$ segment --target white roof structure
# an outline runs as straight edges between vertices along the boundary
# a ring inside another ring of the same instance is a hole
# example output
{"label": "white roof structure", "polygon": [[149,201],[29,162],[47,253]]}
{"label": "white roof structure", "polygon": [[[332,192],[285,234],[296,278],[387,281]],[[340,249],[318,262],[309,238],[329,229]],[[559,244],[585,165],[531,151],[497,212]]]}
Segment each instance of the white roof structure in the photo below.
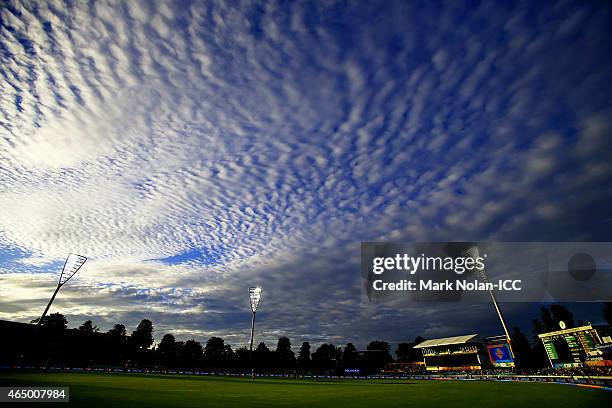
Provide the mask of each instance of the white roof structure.
{"label": "white roof structure", "polygon": [[459,344],[467,343],[470,340],[477,336],[477,334],[471,334],[469,335],[458,336],[452,337],[427,340],[426,340],[413,347],[416,348],[421,348],[441,346]]}

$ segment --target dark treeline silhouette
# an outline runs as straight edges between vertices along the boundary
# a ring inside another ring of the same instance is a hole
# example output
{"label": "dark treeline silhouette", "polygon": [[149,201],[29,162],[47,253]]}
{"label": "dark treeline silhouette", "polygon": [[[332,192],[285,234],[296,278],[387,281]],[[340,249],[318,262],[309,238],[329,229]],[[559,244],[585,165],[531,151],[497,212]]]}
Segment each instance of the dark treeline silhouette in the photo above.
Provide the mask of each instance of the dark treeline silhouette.
{"label": "dark treeline silhouette", "polygon": [[[154,348],[154,328],[151,320],[143,319],[133,331],[129,332],[123,324],[116,324],[106,332],[101,332],[90,319],[77,328],[69,329],[67,320],[62,314],[54,313],[45,317],[39,325],[0,321],[0,365],[6,366],[61,367],[106,367],[204,370],[245,370],[289,372],[343,373],[346,368],[360,369],[360,373],[378,373],[388,362],[415,363],[423,360],[420,350],[413,347],[426,339],[419,336],[413,342],[399,343],[393,359],[389,343],[378,340],[370,342],[364,350],[358,350],[351,342],[342,347],[331,344],[322,344],[315,349],[307,342],[303,342],[295,355],[290,339],[284,336],[279,338],[273,351],[263,342],[258,343],[251,355],[246,347],[240,347],[235,350],[220,337],[210,337],[204,345],[195,340],[179,341],[171,334],[165,334]],[[585,324],[581,321],[575,321],[571,312],[560,304],[541,308],[540,317],[533,320],[533,337],[531,341],[520,329],[514,328],[512,334],[513,346],[519,367],[526,368],[539,368],[547,366],[547,358],[541,342],[537,338],[537,334],[557,330],[561,320],[569,327]],[[603,310],[604,317],[609,321],[612,316],[612,304],[606,303]]]}
{"label": "dark treeline silhouette", "polygon": [[0,321],[0,365],[43,367],[106,367],[202,370],[249,370],[254,367],[257,371],[273,370],[283,372],[309,371],[331,373],[341,371],[346,367],[359,368],[364,372],[380,370],[387,362],[392,361],[389,344],[382,341],[373,341],[368,346],[368,353],[359,353],[353,344],[349,343],[343,348],[330,344],[322,344],[312,354],[309,342],[302,343],[296,358],[290,339],[284,336],[278,339],[275,349],[271,350],[264,342],[260,342],[251,356],[247,347],[240,347],[235,350],[220,337],[210,337],[204,345],[195,340],[178,341],[173,334],[165,334],[156,346],[152,348],[154,328],[150,320],[144,318],[130,335],[123,324],[115,324],[108,332],[100,332],[90,319],[77,328],[68,330],[68,322],[63,314],[55,313],[46,316],[40,325]]}

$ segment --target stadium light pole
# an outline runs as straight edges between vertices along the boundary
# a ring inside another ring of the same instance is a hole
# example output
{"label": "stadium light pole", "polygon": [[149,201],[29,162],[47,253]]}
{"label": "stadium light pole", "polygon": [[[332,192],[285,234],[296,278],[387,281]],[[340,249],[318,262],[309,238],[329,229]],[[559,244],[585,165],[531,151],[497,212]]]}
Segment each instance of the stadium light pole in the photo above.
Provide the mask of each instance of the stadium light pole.
{"label": "stadium light pole", "polygon": [[[514,361],[515,357],[513,350],[511,338],[504,318],[493,291],[491,288],[487,291],[489,291],[491,298],[496,310],[505,334],[507,340],[510,353]],[[490,282],[489,281],[486,271],[486,267],[481,269],[475,269],[478,276],[485,284]],[[478,248],[474,246],[467,250],[467,254],[474,259],[479,258],[479,252]]]}
{"label": "stadium light pole", "polygon": [[73,253],[69,253],[61,272],[58,282],[57,286],[41,317],[39,319],[37,324],[40,325],[42,322],[61,287],[73,277],[87,260],[87,257]]}
{"label": "stadium light pole", "polygon": [[249,297],[252,314],[251,334],[250,341],[250,346],[249,359],[251,363],[252,367],[252,376],[254,379],[254,368],[252,356],[253,350],[254,332],[256,312],[261,298],[262,289],[259,285],[255,287],[249,287]]}

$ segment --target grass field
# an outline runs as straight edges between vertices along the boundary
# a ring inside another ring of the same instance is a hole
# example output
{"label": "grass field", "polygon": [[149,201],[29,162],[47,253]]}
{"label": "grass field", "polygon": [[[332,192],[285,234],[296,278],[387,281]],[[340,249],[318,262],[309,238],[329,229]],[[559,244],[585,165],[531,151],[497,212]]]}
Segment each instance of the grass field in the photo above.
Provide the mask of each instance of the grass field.
{"label": "grass field", "polygon": [[243,408],[266,407],[371,407],[375,408],[398,407],[502,407],[522,408],[531,407],[608,407],[612,401],[612,392],[601,390],[553,384],[494,382],[438,381],[384,381],[348,380],[326,381],[282,379],[257,379],[254,383],[247,379],[220,377],[121,374],[67,373],[30,373],[0,372],[0,386],[70,386],[70,403],[44,404],[39,406],[68,406],[94,408],[129,407],[238,407]]}

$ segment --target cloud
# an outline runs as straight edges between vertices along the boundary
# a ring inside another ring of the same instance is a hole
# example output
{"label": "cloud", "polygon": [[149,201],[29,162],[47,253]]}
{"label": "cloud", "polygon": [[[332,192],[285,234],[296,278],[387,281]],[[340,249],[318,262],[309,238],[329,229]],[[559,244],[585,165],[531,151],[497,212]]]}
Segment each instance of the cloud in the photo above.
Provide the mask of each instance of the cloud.
{"label": "cloud", "polygon": [[[56,304],[77,320],[96,312],[107,323],[150,316],[164,329],[200,336],[214,332],[236,340],[244,333],[243,293],[251,283],[264,282],[268,319],[261,322],[266,337],[287,331],[298,338],[316,337],[344,341],[352,336],[375,336],[386,323],[395,328],[411,311],[388,313],[361,303],[358,270],[359,240],[523,240],[608,239],[610,211],[604,204],[612,197],[609,162],[612,70],[608,42],[610,7],[579,4],[501,6],[486,2],[472,10],[459,5],[444,9],[418,9],[404,2],[346,6],[324,3],[212,5],[186,3],[180,7],[162,2],[39,4],[12,1],[0,11],[0,209],[0,247],[20,249],[22,261],[4,260],[4,318],[35,318],[46,301],[43,291],[30,292],[28,282],[38,283],[58,266],[69,251],[86,254],[91,259]],[[434,305],[441,327],[410,320],[415,330],[442,334],[453,312]],[[388,334],[399,339],[401,330]]]}

